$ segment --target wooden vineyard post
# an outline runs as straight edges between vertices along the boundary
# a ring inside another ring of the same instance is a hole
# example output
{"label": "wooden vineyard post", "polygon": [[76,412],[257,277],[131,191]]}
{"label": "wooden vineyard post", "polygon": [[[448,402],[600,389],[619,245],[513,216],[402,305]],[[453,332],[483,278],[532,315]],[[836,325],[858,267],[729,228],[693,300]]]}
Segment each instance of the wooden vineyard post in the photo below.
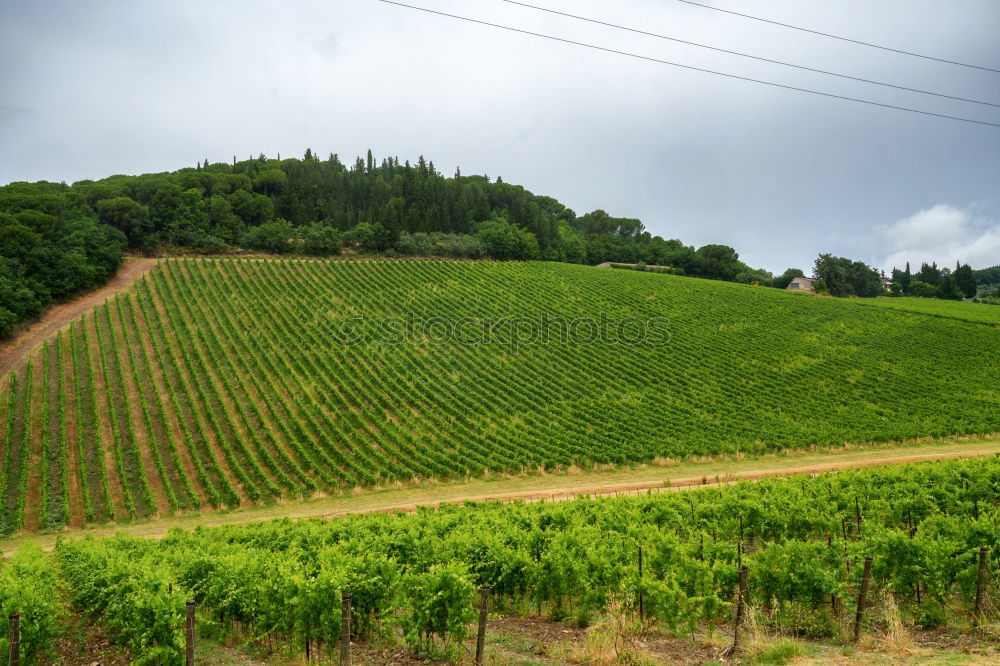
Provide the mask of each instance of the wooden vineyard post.
{"label": "wooden vineyard post", "polygon": [[482,666],[485,655],[485,639],[488,616],[488,602],[490,590],[490,585],[486,584],[481,587],[481,601],[479,611],[479,615],[475,659],[476,666]]}
{"label": "wooden vineyard post", "polygon": [[858,596],[853,638],[855,642],[859,640],[861,634],[867,593],[870,583],[873,558],[870,556],[865,558],[863,573]]}
{"label": "wooden vineyard post", "polygon": [[738,585],[736,618],[734,624],[733,644],[722,653],[725,658],[734,655],[739,650],[740,629],[743,621],[746,591],[747,568],[744,564],[740,569]]}
{"label": "wooden vineyard post", "polygon": [[340,666],[349,666],[350,662],[351,620],[351,593],[345,592],[342,596],[342,622],[340,642]]}
{"label": "wooden vineyard post", "polygon": [[20,654],[20,635],[19,624],[20,616],[18,612],[9,614],[9,658],[8,662],[9,666],[18,666]]}
{"label": "wooden vineyard post", "polygon": [[638,599],[640,620],[645,621],[644,606],[644,598],[642,586],[643,572],[643,553],[641,544],[638,547],[638,576],[639,580]]}
{"label": "wooden vineyard post", "polygon": [[187,600],[186,605],[185,645],[185,666],[193,666],[195,662],[195,614],[196,602],[193,600]]}
{"label": "wooden vineyard post", "polygon": [[987,569],[987,560],[988,548],[984,546],[979,549],[978,569],[976,585],[976,591],[974,617],[974,625],[977,626],[981,621],[985,603],[985,589]]}
{"label": "wooden vineyard post", "polygon": [[[830,600],[831,608],[831,612],[835,617],[839,617],[839,612],[837,604],[837,598],[835,594],[831,594]],[[828,551],[833,551],[832,539],[832,535],[828,533],[827,536],[827,547]]]}

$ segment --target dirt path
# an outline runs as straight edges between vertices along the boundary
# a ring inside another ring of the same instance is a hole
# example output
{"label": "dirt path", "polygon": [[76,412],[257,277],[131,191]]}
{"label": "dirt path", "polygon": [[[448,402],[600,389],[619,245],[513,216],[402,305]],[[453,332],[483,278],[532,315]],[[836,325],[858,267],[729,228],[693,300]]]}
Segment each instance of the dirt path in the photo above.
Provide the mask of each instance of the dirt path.
{"label": "dirt path", "polygon": [[102,303],[109,297],[130,285],[150,270],[159,260],[155,258],[127,257],[118,273],[105,285],[76,299],[52,307],[40,319],[10,341],[0,344],[0,381],[4,380],[10,371],[23,368],[28,358],[37,350],[44,340],[71,321]]}
{"label": "dirt path", "polygon": [[[355,514],[414,510],[418,507],[470,501],[555,501],[572,499],[582,495],[622,495],[685,490],[764,478],[925,461],[1000,455],[1000,438],[986,440],[927,441],[897,446],[859,447],[821,452],[763,456],[752,460],[726,460],[684,463],[670,467],[643,466],[609,471],[472,480],[412,487],[365,491],[356,494],[238,510],[185,515],[169,519],[64,531],[59,533],[64,539],[89,535],[104,537],[120,532],[151,538],[163,537],[170,527],[195,528],[247,523],[286,518],[299,519],[314,518],[329,519]],[[32,540],[49,550],[55,545],[56,534],[22,536],[0,540],[0,551],[9,555],[21,542]]]}

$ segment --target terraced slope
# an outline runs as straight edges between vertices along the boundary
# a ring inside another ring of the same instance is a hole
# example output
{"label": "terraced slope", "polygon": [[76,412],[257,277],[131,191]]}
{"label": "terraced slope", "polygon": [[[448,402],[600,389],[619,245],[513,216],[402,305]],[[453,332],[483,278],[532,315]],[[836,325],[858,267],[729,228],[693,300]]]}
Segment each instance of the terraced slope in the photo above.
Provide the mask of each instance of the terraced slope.
{"label": "terraced slope", "polygon": [[[0,398],[0,422],[8,424],[2,439],[4,531],[148,516],[205,506],[230,506],[424,477],[444,477],[720,453],[1000,431],[1000,329],[832,299],[804,299],[780,291],[668,276],[549,263],[218,259],[165,261],[117,298],[54,337],[25,373],[11,379]],[[549,330],[549,340],[527,340],[532,324]],[[590,339],[602,325],[610,337]],[[560,341],[561,321],[573,335]],[[515,329],[522,344],[510,344]]]}

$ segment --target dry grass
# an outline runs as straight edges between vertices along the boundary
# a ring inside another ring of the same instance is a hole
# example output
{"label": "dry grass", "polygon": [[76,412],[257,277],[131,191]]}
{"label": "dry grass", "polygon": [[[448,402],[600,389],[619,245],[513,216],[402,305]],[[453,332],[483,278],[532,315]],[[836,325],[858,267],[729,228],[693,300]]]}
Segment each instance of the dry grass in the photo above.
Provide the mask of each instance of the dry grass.
{"label": "dry grass", "polygon": [[570,643],[561,643],[551,648],[550,655],[553,659],[570,664],[585,664],[589,666],[616,666],[624,664],[638,666],[655,665],[653,658],[639,647],[635,639],[637,635],[634,626],[634,620],[627,615],[618,602],[612,602],[607,613],[603,615],[597,624],[588,631],[584,640]]}
{"label": "dry grass", "polygon": [[743,651],[748,655],[756,655],[766,650],[772,640],[766,628],[762,612],[755,606],[747,603],[742,630]]}
{"label": "dry grass", "polygon": [[905,626],[902,620],[900,611],[893,595],[887,591],[883,599],[882,608],[882,620],[885,626],[878,643],[881,650],[889,655],[898,656],[910,656],[916,647],[909,631]]}

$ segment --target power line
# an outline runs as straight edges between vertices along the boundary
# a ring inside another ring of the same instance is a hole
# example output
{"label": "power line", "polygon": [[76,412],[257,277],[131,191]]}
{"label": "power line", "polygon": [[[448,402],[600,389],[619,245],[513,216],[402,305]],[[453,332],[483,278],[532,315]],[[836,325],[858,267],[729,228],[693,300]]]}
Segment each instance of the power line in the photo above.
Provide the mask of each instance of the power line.
{"label": "power line", "polygon": [[996,107],[1000,107],[1000,104],[950,95],[863,78],[753,55],[651,32],[635,28],[577,15],[513,0],[502,0],[503,2],[596,24],[657,38],[676,42],[724,53],[822,74],[901,90],[977,104]]}
{"label": "power line", "polygon": [[642,60],[720,76],[790,90],[897,110],[969,123],[996,127],[1000,127],[1000,123],[996,123],[926,111],[824,92],[742,76],[674,62],[554,36],[481,20],[399,2],[395,0],[378,0],[379,2],[473,23],[559,42],[630,57]]}
{"label": "power line", "polygon": [[806,28],[721,8],[712,6],[689,0],[677,0],[683,3],[771,24],[856,44],[905,55],[964,67],[1000,73],[999,69],[959,62],[889,47]]}

